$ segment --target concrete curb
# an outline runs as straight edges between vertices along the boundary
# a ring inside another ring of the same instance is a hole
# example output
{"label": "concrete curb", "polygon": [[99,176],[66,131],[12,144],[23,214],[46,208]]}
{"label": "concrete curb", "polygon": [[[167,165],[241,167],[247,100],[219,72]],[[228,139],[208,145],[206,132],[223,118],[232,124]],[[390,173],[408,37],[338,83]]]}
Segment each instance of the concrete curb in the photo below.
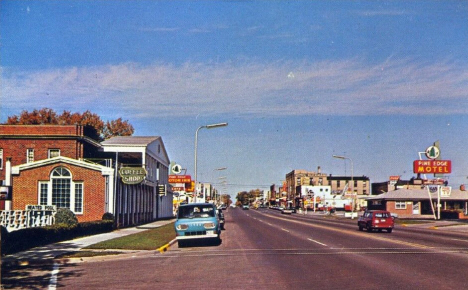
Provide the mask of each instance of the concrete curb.
{"label": "concrete curb", "polygon": [[166,252],[169,248],[171,246],[178,240],[174,239],[173,240],[157,249],[157,252],[158,250],[161,254],[162,253]]}

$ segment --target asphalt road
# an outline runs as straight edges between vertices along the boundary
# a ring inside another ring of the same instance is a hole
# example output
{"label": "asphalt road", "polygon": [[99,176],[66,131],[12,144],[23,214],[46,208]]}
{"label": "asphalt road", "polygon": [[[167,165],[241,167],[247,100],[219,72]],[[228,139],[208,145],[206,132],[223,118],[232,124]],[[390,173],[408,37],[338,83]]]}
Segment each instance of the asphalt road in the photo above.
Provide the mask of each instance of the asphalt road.
{"label": "asphalt road", "polygon": [[265,209],[255,210],[230,209],[225,212],[226,228],[223,232],[221,245],[196,244],[180,249],[175,243],[166,253],[144,252],[116,257],[103,257],[82,262],[58,265],[55,285],[69,289],[275,289],[468,289],[466,273],[468,266],[468,235],[464,233],[445,232],[432,230],[398,227],[391,234],[374,232],[359,232],[355,220],[336,219],[322,216],[282,215],[277,211]]}

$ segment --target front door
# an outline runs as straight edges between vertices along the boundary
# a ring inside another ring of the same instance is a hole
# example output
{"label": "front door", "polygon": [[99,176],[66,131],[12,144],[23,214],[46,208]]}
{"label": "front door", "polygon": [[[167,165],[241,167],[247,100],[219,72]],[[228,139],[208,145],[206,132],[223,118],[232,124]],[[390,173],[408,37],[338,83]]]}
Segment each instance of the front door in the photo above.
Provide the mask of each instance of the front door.
{"label": "front door", "polygon": [[413,204],[413,215],[420,215],[420,203],[418,201],[414,201]]}

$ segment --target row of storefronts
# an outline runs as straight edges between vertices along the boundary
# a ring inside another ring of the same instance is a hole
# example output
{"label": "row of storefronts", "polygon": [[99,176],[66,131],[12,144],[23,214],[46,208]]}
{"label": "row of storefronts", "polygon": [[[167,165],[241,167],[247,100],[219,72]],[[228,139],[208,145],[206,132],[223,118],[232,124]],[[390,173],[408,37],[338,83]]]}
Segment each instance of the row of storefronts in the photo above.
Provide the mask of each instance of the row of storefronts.
{"label": "row of storefronts", "polygon": [[315,210],[335,210],[349,212],[361,212],[365,210],[387,210],[402,218],[468,219],[468,193],[463,186],[452,188],[445,179],[436,177],[429,179],[422,178],[422,174],[418,174],[409,180],[403,180],[398,176],[391,176],[388,181],[371,184],[369,178],[365,176],[352,177],[327,175],[321,172],[319,166],[317,172],[311,172],[303,170],[294,170],[287,174],[285,182],[278,189],[273,185],[265,198],[269,205],[275,205],[283,207],[290,207]]}

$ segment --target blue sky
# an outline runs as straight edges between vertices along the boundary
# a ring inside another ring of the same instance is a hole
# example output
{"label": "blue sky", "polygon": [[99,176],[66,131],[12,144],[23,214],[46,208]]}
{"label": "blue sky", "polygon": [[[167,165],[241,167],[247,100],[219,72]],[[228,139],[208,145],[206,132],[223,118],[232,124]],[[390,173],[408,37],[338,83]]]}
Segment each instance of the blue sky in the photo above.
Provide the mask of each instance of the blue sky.
{"label": "blue sky", "polygon": [[[413,176],[412,162],[433,142],[440,140],[442,158],[452,160],[452,173],[446,177],[452,186],[468,183],[468,27],[468,1],[459,1],[12,1],[0,1],[0,59],[1,73],[0,122],[5,122],[8,116],[44,107],[75,112],[91,110],[106,120],[121,118],[129,120],[140,136],[161,135],[170,158],[186,168],[189,175],[194,173],[194,133],[199,126],[226,121],[230,126],[198,132],[198,181],[217,183],[220,176],[227,176],[227,192],[233,197],[239,190],[266,189],[273,183],[277,184],[293,169],[316,171],[318,166],[327,174],[350,175],[350,162],[332,158],[332,154],[345,155],[353,160],[354,175],[366,175],[374,182],[381,182],[396,174],[407,180]],[[225,171],[215,171],[221,167],[228,167]]]}

